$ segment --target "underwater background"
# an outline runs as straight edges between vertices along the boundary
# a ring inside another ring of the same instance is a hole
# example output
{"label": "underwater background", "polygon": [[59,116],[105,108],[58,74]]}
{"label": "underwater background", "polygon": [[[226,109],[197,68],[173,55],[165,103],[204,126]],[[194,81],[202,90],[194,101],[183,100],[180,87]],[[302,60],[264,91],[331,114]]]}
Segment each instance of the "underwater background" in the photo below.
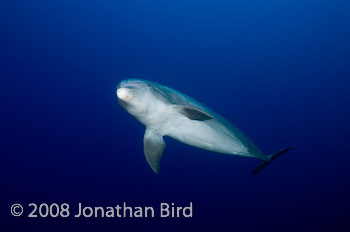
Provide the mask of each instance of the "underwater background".
{"label": "underwater background", "polygon": [[[343,0],[224,0],[130,1],[36,0],[28,1],[6,0],[0,2],[1,149],[0,173],[1,177],[1,231],[177,231],[181,230],[202,231],[349,231],[350,123],[350,2]],[[240,128],[266,155],[291,145],[294,149],[279,158],[254,177],[251,173],[258,164],[258,160],[214,153],[187,146],[167,137],[159,175],[154,174],[143,156],[143,141],[144,127],[119,106],[115,93],[117,84],[127,78],[139,78],[161,83],[196,98]],[[88,206],[113,206],[124,202],[132,206],[152,206],[156,208],[163,202],[186,206],[193,201],[193,218],[28,218],[29,204],[33,202],[76,205],[80,202]],[[23,204],[25,212],[21,217],[13,217],[9,210],[13,203]]]}

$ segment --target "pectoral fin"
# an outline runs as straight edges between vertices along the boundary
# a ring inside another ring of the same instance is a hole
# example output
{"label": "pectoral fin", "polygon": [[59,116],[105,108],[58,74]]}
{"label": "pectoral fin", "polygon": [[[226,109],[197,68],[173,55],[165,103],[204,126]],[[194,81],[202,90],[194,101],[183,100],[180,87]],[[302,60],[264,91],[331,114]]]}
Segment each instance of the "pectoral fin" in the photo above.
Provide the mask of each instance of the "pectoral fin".
{"label": "pectoral fin", "polygon": [[166,144],[164,143],[163,136],[158,133],[154,130],[147,127],[145,132],[144,139],[144,153],[147,161],[155,173],[159,173],[160,166],[160,162],[164,148],[165,148]]}
{"label": "pectoral fin", "polygon": [[180,106],[176,106],[179,108],[179,112],[184,115],[188,118],[192,120],[203,121],[213,119],[213,118],[211,115],[204,111],[200,109],[188,106],[184,106],[178,105]]}

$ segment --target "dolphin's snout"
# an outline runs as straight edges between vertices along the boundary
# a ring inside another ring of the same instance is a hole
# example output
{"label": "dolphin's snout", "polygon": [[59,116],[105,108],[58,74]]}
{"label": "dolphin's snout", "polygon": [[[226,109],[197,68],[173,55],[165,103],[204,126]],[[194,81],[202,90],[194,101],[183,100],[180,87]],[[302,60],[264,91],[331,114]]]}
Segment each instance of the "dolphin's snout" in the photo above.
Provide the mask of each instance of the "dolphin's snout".
{"label": "dolphin's snout", "polygon": [[127,101],[131,99],[132,98],[132,94],[129,92],[131,91],[126,88],[120,88],[118,89],[117,90],[117,94],[118,98],[120,98],[122,100]]}

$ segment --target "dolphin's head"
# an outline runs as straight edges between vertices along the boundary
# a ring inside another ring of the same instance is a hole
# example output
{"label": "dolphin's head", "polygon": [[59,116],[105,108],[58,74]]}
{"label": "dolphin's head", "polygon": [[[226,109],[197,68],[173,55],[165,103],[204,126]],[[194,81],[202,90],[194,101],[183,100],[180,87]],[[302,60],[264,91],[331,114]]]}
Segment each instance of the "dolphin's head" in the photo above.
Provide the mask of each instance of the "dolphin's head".
{"label": "dolphin's head", "polygon": [[127,111],[132,115],[137,116],[137,114],[141,114],[148,109],[149,100],[150,94],[150,84],[146,81],[135,79],[129,79],[123,81],[118,84],[116,92],[120,105]]}

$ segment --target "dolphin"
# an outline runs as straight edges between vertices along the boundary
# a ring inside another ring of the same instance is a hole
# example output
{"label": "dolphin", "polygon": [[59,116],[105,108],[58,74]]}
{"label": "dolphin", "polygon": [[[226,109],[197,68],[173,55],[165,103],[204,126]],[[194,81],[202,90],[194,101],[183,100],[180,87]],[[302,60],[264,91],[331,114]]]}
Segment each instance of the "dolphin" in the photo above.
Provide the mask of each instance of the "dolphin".
{"label": "dolphin", "polygon": [[144,145],[144,153],[148,163],[155,173],[159,174],[160,166],[160,161],[166,145],[162,136],[168,136],[182,143],[213,152],[254,158],[262,160],[261,164],[253,171],[252,176],[257,173],[274,159],[292,149],[291,147],[286,148],[269,155],[264,155],[244,134],[228,121],[198,101],[180,92],[160,84],[149,81],[137,79],[122,80],[118,85],[116,92],[119,104],[130,114],[147,127],[146,128],[143,141]]}

